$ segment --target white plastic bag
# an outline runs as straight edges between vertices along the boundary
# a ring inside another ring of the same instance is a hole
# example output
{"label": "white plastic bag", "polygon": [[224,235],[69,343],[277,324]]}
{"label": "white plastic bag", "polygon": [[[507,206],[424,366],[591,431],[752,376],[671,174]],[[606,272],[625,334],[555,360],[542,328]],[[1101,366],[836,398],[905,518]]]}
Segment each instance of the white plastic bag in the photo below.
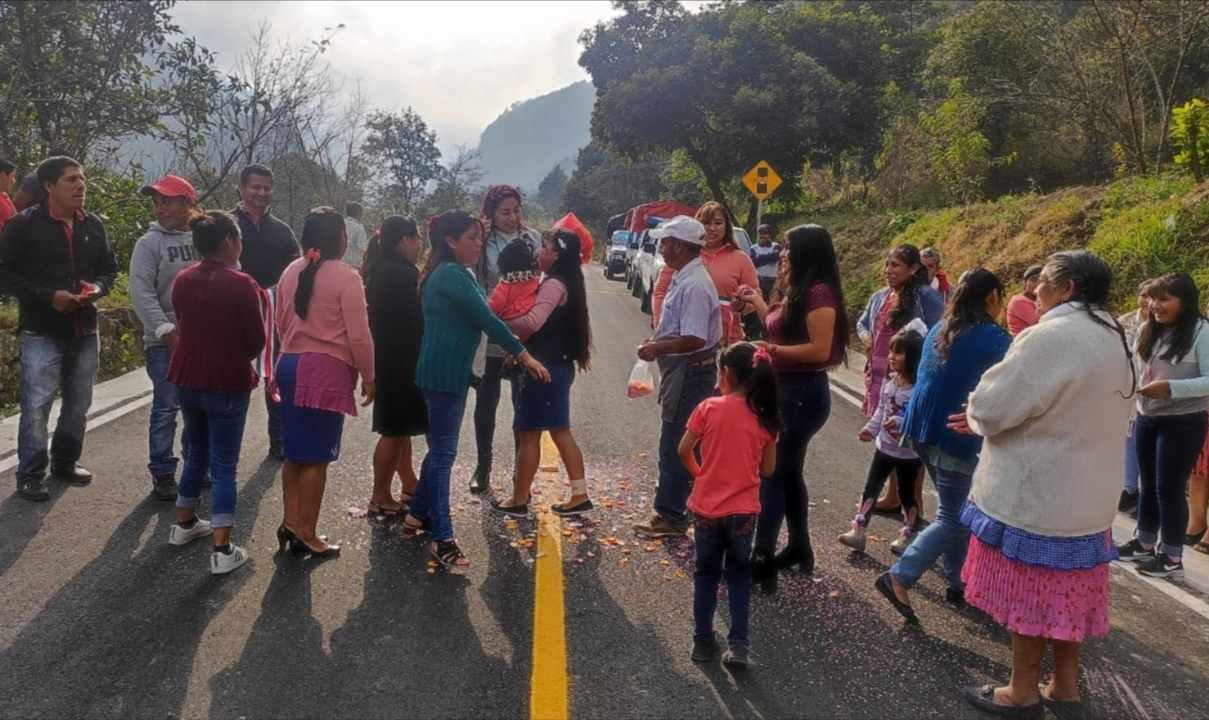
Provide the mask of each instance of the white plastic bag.
{"label": "white plastic bag", "polygon": [[626,391],[627,397],[634,399],[653,394],[658,391],[658,373],[653,362],[638,359],[630,374]]}

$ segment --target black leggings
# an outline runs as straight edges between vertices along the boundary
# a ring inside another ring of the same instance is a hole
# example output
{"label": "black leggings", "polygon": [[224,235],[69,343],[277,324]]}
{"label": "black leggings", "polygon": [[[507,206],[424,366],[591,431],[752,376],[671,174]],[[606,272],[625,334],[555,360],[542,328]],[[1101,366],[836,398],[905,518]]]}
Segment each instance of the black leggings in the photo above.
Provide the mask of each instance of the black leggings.
{"label": "black leggings", "polygon": [[901,459],[893,457],[876,449],[870,466],[856,521],[862,526],[866,525],[873,505],[880,494],[890,473],[896,472],[904,520],[909,524],[913,524],[918,513],[915,488],[923,463],[918,459]]}

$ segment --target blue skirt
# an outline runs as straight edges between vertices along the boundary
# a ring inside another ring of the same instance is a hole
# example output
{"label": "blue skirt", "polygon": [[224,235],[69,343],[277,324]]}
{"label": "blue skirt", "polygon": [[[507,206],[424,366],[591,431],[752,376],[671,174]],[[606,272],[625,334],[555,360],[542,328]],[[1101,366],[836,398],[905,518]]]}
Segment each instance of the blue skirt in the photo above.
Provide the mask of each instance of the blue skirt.
{"label": "blue skirt", "polygon": [[297,372],[300,354],[282,354],[279,359],[276,368],[276,381],[282,398],[281,409],[283,428],[283,449],[287,459],[300,464],[326,464],[336,461],[340,454],[344,416],[339,412],[297,406],[294,401],[296,388]]}
{"label": "blue skirt", "polygon": [[551,382],[545,383],[526,375],[514,392],[514,430],[520,432],[566,429],[570,427],[570,390],[575,378],[575,369],[572,361],[550,363],[546,366],[551,375]]}

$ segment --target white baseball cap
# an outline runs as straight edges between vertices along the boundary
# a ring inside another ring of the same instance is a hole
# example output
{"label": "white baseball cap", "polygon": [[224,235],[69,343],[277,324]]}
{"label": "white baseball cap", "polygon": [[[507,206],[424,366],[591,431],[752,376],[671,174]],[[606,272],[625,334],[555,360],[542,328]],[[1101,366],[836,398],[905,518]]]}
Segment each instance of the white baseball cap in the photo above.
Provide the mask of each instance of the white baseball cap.
{"label": "white baseball cap", "polygon": [[662,223],[656,228],[649,232],[649,236],[655,239],[672,238],[691,244],[701,246],[705,246],[705,226],[697,220],[685,215],[679,215]]}

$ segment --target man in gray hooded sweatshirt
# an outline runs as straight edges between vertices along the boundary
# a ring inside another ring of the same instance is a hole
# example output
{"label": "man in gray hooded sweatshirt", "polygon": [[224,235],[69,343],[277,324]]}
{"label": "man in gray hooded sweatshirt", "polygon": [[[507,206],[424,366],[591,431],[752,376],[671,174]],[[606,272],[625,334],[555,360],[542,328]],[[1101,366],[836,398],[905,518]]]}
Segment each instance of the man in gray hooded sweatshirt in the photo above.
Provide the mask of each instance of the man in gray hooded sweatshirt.
{"label": "man in gray hooded sweatshirt", "polygon": [[179,408],[176,387],[167,380],[171,357],[179,338],[171,297],[172,284],[178,272],[199,259],[193,244],[190,224],[197,197],[195,189],[187,180],[174,175],[167,175],[141,189],[142,194],[152,196],[157,221],[151,223],[146,234],[138,240],[133,250],[129,275],[130,294],[134,308],[143,326],[146,370],[153,384],[153,398],[149,424],[149,468],[152,478],[152,495],[161,500],[174,500],[177,494],[176,471],[179,462],[174,452],[177,413]]}

